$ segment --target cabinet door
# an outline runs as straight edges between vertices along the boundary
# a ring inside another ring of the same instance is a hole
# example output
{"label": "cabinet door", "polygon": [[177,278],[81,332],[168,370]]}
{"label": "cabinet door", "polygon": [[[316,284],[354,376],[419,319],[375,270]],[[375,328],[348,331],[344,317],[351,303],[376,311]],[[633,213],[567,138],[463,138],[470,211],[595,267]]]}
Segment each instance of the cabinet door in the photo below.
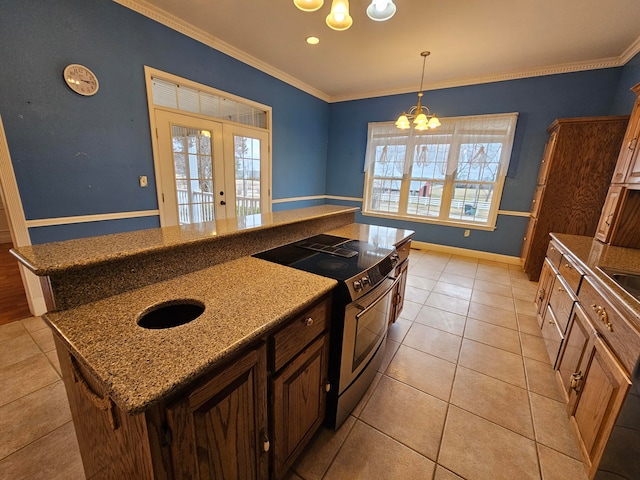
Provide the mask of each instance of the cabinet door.
{"label": "cabinet door", "polygon": [[638,154],[640,147],[638,143],[640,135],[640,99],[637,99],[630,119],[620,152],[612,180],[612,183],[640,183],[640,162]]}
{"label": "cabinet door", "polygon": [[527,226],[523,240],[522,248],[520,258],[525,264],[524,266],[526,271],[527,264],[526,264],[529,259],[529,253],[531,245],[532,237],[533,236],[537,219],[533,217],[530,217]]}
{"label": "cabinet door", "polygon": [[214,376],[204,381],[182,400],[167,408],[167,419],[171,434],[171,452],[173,461],[175,479],[201,479],[250,480],[268,478],[268,449],[266,401],[266,348],[262,346],[245,355]]}
{"label": "cabinet door", "polygon": [[570,420],[577,434],[580,446],[591,478],[600,460],[605,446],[630,385],[630,381],[624,370],[598,335],[592,334],[587,349],[587,355],[584,356],[580,369],[583,374],[582,380],[578,380],[578,395],[570,415]]}
{"label": "cabinet door", "polygon": [[272,380],[273,412],[273,470],[275,479],[282,478],[298,455],[324,420],[326,409],[329,335],[325,333],[314,342],[289,364]]}
{"label": "cabinet door", "polygon": [[397,276],[400,279],[394,288],[391,305],[391,314],[389,320],[389,324],[394,323],[399,317],[402,311],[404,303],[408,268],[408,259],[396,268]]}
{"label": "cabinet door", "polygon": [[546,182],[547,174],[555,148],[558,133],[557,129],[550,134],[550,135],[546,143],[544,152],[539,171],[537,182],[538,185],[544,185]]}
{"label": "cabinet door", "polygon": [[545,259],[542,269],[538,285],[538,290],[535,301],[537,308],[537,314],[538,324],[542,327],[547,305],[551,294],[556,274],[548,259]]}
{"label": "cabinet door", "polygon": [[586,353],[590,338],[594,331],[590,324],[588,319],[580,305],[575,305],[572,317],[567,328],[567,333],[564,346],[558,360],[558,373],[569,412],[573,411],[579,386],[580,379],[583,374],[580,370],[580,366]]}
{"label": "cabinet door", "polygon": [[598,226],[595,234],[595,238],[605,243],[609,241],[612,225],[616,218],[624,187],[615,185],[610,187],[604,204]]}

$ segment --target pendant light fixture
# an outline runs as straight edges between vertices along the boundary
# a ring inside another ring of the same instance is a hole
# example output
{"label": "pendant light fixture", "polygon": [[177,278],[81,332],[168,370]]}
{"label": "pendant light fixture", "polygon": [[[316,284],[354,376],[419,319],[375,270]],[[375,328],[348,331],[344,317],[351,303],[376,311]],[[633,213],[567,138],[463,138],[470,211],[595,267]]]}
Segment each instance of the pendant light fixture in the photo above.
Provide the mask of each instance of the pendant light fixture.
{"label": "pendant light fixture", "polygon": [[348,0],[333,0],[330,13],[326,18],[326,24],[334,30],[341,31],[348,29],[352,25],[353,21],[352,17],[349,14],[349,4]]}
{"label": "pendant light fixture", "polygon": [[303,11],[308,12],[312,12],[316,11],[322,7],[324,3],[324,0],[293,0],[293,2],[297,8]]}
{"label": "pendant light fixture", "polygon": [[373,0],[369,6],[366,11],[367,15],[371,20],[378,21],[385,21],[389,19],[394,15],[396,11],[396,7],[392,0]]}
{"label": "pendant light fixture", "polygon": [[426,57],[430,55],[430,51],[424,51],[420,54],[423,58],[423,64],[420,88],[418,95],[418,102],[416,106],[412,106],[407,113],[403,112],[398,118],[395,124],[398,129],[409,129],[411,126],[410,120],[413,120],[414,128],[421,131],[439,127],[441,124],[435,113],[432,114],[427,106],[422,106],[424,72],[425,70]]}

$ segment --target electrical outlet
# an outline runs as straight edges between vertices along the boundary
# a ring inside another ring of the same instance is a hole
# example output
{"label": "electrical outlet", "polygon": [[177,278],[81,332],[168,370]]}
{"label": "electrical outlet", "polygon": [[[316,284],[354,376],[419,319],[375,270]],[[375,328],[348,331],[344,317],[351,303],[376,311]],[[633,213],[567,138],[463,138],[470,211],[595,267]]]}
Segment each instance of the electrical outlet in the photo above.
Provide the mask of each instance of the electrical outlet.
{"label": "electrical outlet", "polygon": [[139,183],[140,187],[147,187],[148,183],[147,178],[147,176],[139,176]]}
{"label": "electrical outlet", "polygon": [[465,229],[464,232],[464,237],[469,237],[470,235],[470,231],[469,229]]}

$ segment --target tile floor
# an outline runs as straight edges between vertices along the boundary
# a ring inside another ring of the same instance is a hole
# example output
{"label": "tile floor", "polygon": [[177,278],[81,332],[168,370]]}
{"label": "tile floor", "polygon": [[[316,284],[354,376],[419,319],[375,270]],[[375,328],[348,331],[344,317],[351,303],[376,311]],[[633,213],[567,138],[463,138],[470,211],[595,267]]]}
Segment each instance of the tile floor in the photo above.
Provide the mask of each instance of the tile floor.
{"label": "tile floor", "polygon": [[[401,318],[390,329],[385,359],[376,379],[354,412],[337,432],[321,429],[287,476],[287,480],[423,479],[428,480],[497,480],[504,479],[585,480],[586,478],[536,320],[532,300],[537,288],[518,267],[431,252],[412,251],[405,305]],[[50,332],[39,318],[29,318],[0,327],[0,478],[15,479],[84,479],[79,453]]]}

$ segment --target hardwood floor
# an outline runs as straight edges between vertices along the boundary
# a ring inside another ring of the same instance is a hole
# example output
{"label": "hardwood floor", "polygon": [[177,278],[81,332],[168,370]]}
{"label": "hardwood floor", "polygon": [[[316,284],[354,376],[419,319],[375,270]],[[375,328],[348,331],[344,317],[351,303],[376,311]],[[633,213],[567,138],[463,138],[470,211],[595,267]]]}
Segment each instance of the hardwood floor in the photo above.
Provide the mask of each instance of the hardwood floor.
{"label": "hardwood floor", "polygon": [[0,244],[0,325],[31,316],[19,271],[17,260],[9,253],[9,249],[13,246],[9,243],[4,244]]}

